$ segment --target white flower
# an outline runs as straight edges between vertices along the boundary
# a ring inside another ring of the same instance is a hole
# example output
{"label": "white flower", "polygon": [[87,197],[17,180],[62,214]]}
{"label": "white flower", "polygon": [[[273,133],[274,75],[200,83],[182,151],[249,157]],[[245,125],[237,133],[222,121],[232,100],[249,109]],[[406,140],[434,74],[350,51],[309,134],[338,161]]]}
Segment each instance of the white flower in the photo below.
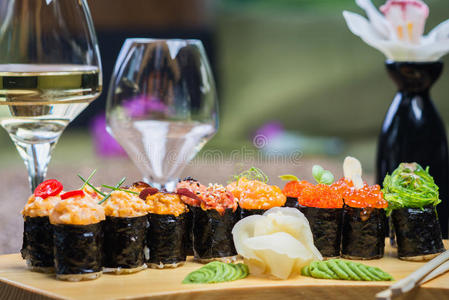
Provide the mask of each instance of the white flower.
{"label": "white flower", "polygon": [[428,16],[428,8],[426,4],[420,0],[389,0],[380,8],[384,15],[377,10],[370,0],[356,0],[357,5],[364,9],[368,17],[368,19],[352,12],[344,11],[343,15],[351,32],[358,36],[369,45],[381,51],[389,59],[396,61],[434,61],[439,59],[449,51],[449,20],[447,20],[436,27],[427,35],[423,35],[426,20]]}

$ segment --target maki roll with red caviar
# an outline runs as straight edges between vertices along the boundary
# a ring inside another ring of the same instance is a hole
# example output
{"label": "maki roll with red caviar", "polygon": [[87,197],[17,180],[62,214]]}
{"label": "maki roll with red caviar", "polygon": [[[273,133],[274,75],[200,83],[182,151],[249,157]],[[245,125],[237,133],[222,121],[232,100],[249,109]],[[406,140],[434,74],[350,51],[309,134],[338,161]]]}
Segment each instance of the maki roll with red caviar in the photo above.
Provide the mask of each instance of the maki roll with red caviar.
{"label": "maki roll with red caviar", "polygon": [[[194,256],[193,245],[193,212],[191,206],[199,206],[199,200],[181,195],[182,200],[188,207],[188,211],[185,216],[186,220],[186,229],[187,231],[185,237],[185,252],[187,256]],[[206,187],[198,182],[197,180],[191,177],[187,177],[181,181],[177,185],[177,190],[182,191],[189,193],[193,193],[194,195],[198,195],[205,191]]]}
{"label": "maki roll with red caviar", "polygon": [[137,272],[146,268],[144,252],[147,230],[149,225],[147,215],[149,207],[139,196],[140,192],[133,188],[127,189],[118,189],[111,192],[109,198],[102,203],[106,217],[103,228],[104,234],[103,271],[117,274]]}
{"label": "maki roll with red caviar", "polygon": [[71,281],[89,280],[98,278],[102,273],[102,247],[103,241],[102,222],[105,218],[104,210],[102,206],[98,204],[89,196],[81,190],[76,190],[61,194],[61,200],[54,207],[50,215],[50,222],[53,227],[54,255],[55,269],[57,279]]}
{"label": "maki roll with red caviar", "polygon": [[193,244],[195,260],[205,263],[215,260],[226,262],[235,261],[237,254],[233,243],[232,230],[236,222],[240,219],[237,211],[238,205],[236,200],[231,192],[221,185],[217,184],[211,184],[206,188],[200,186],[197,190],[191,190],[188,188],[178,188],[177,193],[182,195],[182,199],[191,205],[193,213]]}
{"label": "maki roll with red caviar", "polygon": [[[301,181],[296,178],[288,183],[284,189],[287,193],[293,193],[297,198],[297,203],[296,207],[305,215],[309,222],[313,236],[314,244],[323,256],[327,258],[340,256],[341,240],[341,232],[343,212],[343,200],[340,194],[330,185],[333,181],[333,175],[328,171],[319,166],[315,165],[312,170],[315,179],[318,183],[316,185],[306,181]],[[289,175],[289,179],[293,176]],[[284,179],[286,176],[282,176]]]}
{"label": "maki roll with red caviar", "polygon": [[236,180],[228,185],[226,189],[231,192],[238,203],[240,210],[241,218],[256,214],[261,215],[270,208],[285,206],[286,198],[279,187],[267,184],[269,178],[260,170],[254,167],[240,174],[235,177]]}
{"label": "maki roll with red caviar", "polygon": [[[186,215],[189,209],[181,200],[179,195],[175,193],[170,193],[160,192],[154,193],[152,192],[145,195],[146,202],[148,206],[149,215],[148,216],[150,227],[147,236],[147,246],[149,250],[148,266],[152,268],[174,268],[182,265],[186,262],[185,237],[187,233],[186,224]],[[142,190],[141,196],[146,191]]]}
{"label": "maki roll with red caviar", "polygon": [[383,190],[385,197],[389,204],[387,214],[391,215],[397,240],[398,257],[403,260],[418,261],[424,261],[432,258],[445,251],[442,239],[441,229],[436,212],[436,207],[440,202],[438,188],[429,172],[429,168],[423,169],[418,163],[401,163],[397,169],[390,175],[386,176],[383,183]]}
{"label": "maki roll with red caviar", "polygon": [[33,271],[48,273],[54,272],[53,236],[51,224],[50,226],[49,216],[54,207],[60,200],[60,194],[63,189],[63,185],[57,180],[51,179],[43,182],[36,187],[34,194],[30,196],[22,212],[24,222],[23,245],[21,251],[22,257],[26,260],[28,268]]}
{"label": "maki roll with red caviar", "polygon": [[344,165],[344,169],[345,177],[334,183],[333,186],[342,196],[344,201],[343,224],[342,229],[342,246],[341,253],[343,257],[351,259],[378,259],[383,257],[384,253],[386,230],[386,214],[385,210],[389,204],[384,200],[382,192],[379,185],[370,186],[363,182],[361,178],[361,167],[360,162],[351,157],[346,157]]}

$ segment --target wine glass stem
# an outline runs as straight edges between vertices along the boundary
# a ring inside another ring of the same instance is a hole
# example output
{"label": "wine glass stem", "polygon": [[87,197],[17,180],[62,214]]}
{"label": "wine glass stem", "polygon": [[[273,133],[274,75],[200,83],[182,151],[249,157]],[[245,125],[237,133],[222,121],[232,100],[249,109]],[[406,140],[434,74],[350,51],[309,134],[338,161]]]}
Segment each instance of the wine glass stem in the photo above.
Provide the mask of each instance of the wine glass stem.
{"label": "wine glass stem", "polygon": [[164,190],[170,192],[174,192],[176,185],[178,181],[176,180],[170,180],[166,182],[163,184],[156,182],[152,181],[145,177],[144,180],[146,182],[150,184],[151,186],[156,188],[160,190]]}
{"label": "wine glass stem", "polygon": [[35,188],[44,180],[47,172],[48,164],[51,158],[51,154],[57,141],[58,140],[53,140],[55,141],[44,143],[26,143],[18,141],[15,141],[15,145],[27,168],[29,180],[32,192],[34,192]]}

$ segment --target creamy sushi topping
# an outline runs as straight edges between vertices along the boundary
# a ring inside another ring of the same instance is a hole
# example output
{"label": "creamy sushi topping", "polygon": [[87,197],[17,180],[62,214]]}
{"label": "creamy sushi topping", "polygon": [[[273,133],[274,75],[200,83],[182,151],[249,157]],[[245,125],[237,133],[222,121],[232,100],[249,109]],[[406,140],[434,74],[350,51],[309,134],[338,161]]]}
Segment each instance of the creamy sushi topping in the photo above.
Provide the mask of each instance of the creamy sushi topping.
{"label": "creamy sushi topping", "polygon": [[267,183],[257,180],[250,180],[245,177],[241,177],[238,181],[231,182],[226,188],[230,191],[237,200],[241,208],[246,209],[267,209],[284,205],[286,201],[286,197],[278,186],[272,185],[268,185]]}
{"label": "creamy sushi topping", "polygon": [[166,193],[160,192],[152,195],[148,195],[146,199],[146,203],[148,206],[148,212],[153,214],[172,215],[176,217],[186,212],[187,212],[187,208],[185,204],[181,200],[180,196],[174,193]]}
{"label": "creamy sushi topping", "polygon": [[52,210],[59,201],[61,200],[59,194],[58,195],[45,198],[37,197],[33,195],[30,196],[24,208],[21,212],[24,217],[42,217],[49,216]]}
{"label": "creamy sushi topping", "polygon": [[194,198],[182,195],[181,200],[185,203],[192,206],[200,206],[201,204],[201,200],[200,195],[205,193],[207,188],[196,180],[188,177],[182,181],[179,182],[176,187],[177,191],[181,191],[185,189],[191,192],[195,195],[198,196]]}
{"label": "creamy sushi topping", "polygon": [[[91,199],[97,202],[101,201],[103,198],[103,196],[95,191],[93,188],[87,185],[85,185],[82,190],[84,193],[91,197]],[[101,191],[101,189],[100,187],[96,187],[98,191]]]}
{"label": "creamy sushi topping", "polygon": [[112,192],[110,198],[102,204],[104,208],[105,214],[106,216],[119,217],[128,217],[126,218],[143,216],[147,214],[149,207],[144,200],[140,199],[138,195],[117,190]]}
{"label": "creamy sushi topping", "polygon": [[228,190],[222,185],[218,184],[209,184],[205,192],[201,196],[202,201],[200,205],[204,210],[208,210],[213,209],[220,213],[224,213],[225,209],[231,209],[235,211],[238,205],[236,200],[232,193]]}
{"label": "creamy sushi topping", "polygon": [[84,193],[80,193],[73,196],[74,197],[69,197],[57,203],[54,208],[50,215],[50,224],[88,225],[97,223],[105,219],[105,215],[104,208],[100,205],[95,202],[90,196]]}

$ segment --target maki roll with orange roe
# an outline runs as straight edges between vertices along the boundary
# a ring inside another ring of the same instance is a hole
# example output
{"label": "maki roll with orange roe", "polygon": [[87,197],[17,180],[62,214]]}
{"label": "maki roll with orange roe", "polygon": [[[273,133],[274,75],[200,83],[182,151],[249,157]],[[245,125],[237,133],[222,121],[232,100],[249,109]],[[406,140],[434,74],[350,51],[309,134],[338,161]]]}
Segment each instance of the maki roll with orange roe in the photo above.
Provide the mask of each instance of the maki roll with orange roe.
{"label": "maki roll with orange roe", "polygon": [[342,256],[351,259],[375,259],[382,258],[384,254],[385,239],[386,231],[386,216],[385,209],[389,205],[384,199],[383,194],[379,185],[370,186],[365,183],[358,189],[351,180],[343,178],[332,185],[342,196],[345,204],[344,206],[342,236]]}
{"label": "maki roll with orange roe", "polygon": [[343,208],[343,200],[340,194],[330,185],[334,178],[330,171],[324,170],[321,166],[315,165],[312,169],[313,176],[319,184],[313,184],[307,181],[297,179],[292,175],[287,175],[279,176],[283,179],[295,179],[287,183],[284,189],[284,194],[294,195],[297,199],[296,207],[305,215],[309,222],[313,236],[315,245],[320,252],[325,257],[336,257],[340,256],[341,240],[341,232]]}
{"label": "maki roll with orange roe", "polygon": [[104,255],[103,260],[104,272],[112,272],[116,274],[129,273],[137,272],[146,268],[144,253],[147,230],[149,225],[147,217],[149,206],[139,196],[139,192],[126,189],[112,191],[109,198],[102,203],[105,213],[106,219],[103,226],[104,230]]}
{"label": "maki roll with orange roe", "polygon": [[236,222],[240,219],[237,211],[238,205],[236,200],[232,193],[223,186],[218,184],[211,184],[206,188],[200,185],[195,188],[177,188],[177,193],[182,195],[182,199],[190,205],[193,212],[193,244],[195,260],[205,263],[215,260],[226,262],[235,261],[237,253],[234,246],[232,234],[232,230]]}
{"label": "maki roll with orange roe", "polygon": [[297,208],[298,206],[298,199],[300,196],[303,189],[307,186],[312,186],[313,184],[307,181],[303,180],[301,180],[301,181],[296,178],[292,178],[289,176],[287,177],[281,176],[280,175],[281,179],[285,178],[289,178],[284,180],[286,180],[293,179],[287,183],[282,190],[282,192],[286,197],[286,201],[284,205],[286,207],[290,207]]}
{"label": "maki roll with orange roe", "polygon": [[104,208],[81,190],[76,190],[61,194],[61,201],[58,202],[50,214],[50,222],[53,226],[54,254],[56,277],[61,280],[75,281],[97,279],[102,273],[102,248],[103,240],[102,223],[105,219]]}
{"label": "maki roll with orange roe", "polygon": [[147,234],[147,246],[149,249],[148,265],[152,268],[174,268],[182,265],[186,262],[185,237],[187,233],[186,224],[186,215],[188,211],[187,207],[181,200],[180,196],[175,193],[157,192],[155,194],[153,189],[146,194],[144,189],[140,194],[145,197],[149,213],[148,217],[150,228]]}
{"label": "maki roll with orange roe", "polygon": [[257,180],[250,180],[245,177],[241,177],[238,181],[231,182],[226,188],[230,191],[236,199],[240,208],[241,214],[241,218],[256,214],[260,215],[269,209],[275,207],[283,207],[286,201],[286,196],[284,195],[279,187],[272,185],[268,185],[267,183]]}
{"label": "maki roll with orange roe", "polygon": [[26,260],[28,269],[38,272],[50,273],[54,272],[53,236],[52,229],[49,220],[49,216],[55,205],[61,200],[60,195],[63,189],[63,185],[58,181],[54,179],[50,179],[43,182],[36,187],[34,194],[30,196],[22,212],[24,222],[23,245],[21,251],[22,257]]}

